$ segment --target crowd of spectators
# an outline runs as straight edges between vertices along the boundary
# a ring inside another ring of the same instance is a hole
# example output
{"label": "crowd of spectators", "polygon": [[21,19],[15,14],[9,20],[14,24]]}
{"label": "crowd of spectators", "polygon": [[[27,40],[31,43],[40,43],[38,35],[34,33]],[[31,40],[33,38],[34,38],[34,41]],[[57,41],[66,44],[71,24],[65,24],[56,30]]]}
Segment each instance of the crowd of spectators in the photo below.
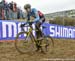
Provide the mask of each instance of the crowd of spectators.
{"label": "crowd of spectators", "polygon": [[23,11],[18,7],[17,8],[17,4],[16,3],[12,1],[13,2],[8,3],[4,0],[2,0],[0,3],[0,20],[7,20],[20,19],[24,19],[25,17],[25,15]]}

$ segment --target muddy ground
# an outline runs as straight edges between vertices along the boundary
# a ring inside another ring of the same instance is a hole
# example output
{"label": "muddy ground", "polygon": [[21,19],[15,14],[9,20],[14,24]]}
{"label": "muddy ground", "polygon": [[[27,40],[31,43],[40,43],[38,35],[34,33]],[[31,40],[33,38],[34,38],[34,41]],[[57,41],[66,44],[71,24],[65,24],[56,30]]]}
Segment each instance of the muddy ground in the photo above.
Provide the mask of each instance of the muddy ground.
{"label": "muddy ground", "polygon": [[[9,43],[6,42],[0,43],[0,61],[71,61],[75,61],[74,59],[75,57],[75,40],[67,39],[54,39],[54,49],[52,49],[52,52],[50,48],[50,52],[49,50],[46,54],[39,53],[41,52],[36,52],[24,54],[20,54],[19,51],[18,53],[14,46],[14,42],[7,42]],[[67,59],[65,60],[59,60],[61,59]],[[59,59],[57,60],[54,59]],[[54,60],[52,60],[52,59],[53,59]]]}

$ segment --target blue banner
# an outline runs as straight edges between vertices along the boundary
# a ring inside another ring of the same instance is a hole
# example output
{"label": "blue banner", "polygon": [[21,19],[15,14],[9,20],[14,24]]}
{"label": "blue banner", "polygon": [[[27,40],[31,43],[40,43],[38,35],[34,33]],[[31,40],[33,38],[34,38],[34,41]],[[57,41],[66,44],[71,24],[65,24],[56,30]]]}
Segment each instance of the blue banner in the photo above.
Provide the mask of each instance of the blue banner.
{"label": "blue banner", "polygon": [[[63,26],[53,24],[45,23],[44,22],[43,26],[47,27],[43,29],[41,27],[42,31],[42,33],[43,31],[45,35],[47,35],[51,36],[55,38],[75,38],[75,27]],[[7,20],[0,20],[0,40],[14,40],[17,34],[22,31],[20,26],[22,23],[26,23],[24,22],[20,22],[12,20],[14,21],[9,20],[11,21]],[[29,28],[25,27],[24,26],[25,31],[28,31]],[[35,36],[35,31],[34,30],[32,31],[34,36]],[[21,38],[27,35],[24,35],[26,34],[23,35],[19,37]],[[35,30],[35,24],[32,25]]]}

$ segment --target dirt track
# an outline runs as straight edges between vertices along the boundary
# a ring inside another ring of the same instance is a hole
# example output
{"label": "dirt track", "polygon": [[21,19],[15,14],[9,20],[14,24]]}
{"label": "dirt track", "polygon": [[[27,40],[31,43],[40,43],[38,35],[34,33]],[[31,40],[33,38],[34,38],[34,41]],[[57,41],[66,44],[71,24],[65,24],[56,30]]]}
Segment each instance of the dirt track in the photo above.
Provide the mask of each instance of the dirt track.
{"label": "dirt track", "polygon": [[[63,39],[54,39],[55,41],[54,42],[55,44],[54,49],[51,53],[51,51],[47,52],[47,54],[43,54],[39,52],[30,53],[24,54],[19,54],[16,50],[14,46],[14,43],[3,43],[5,42],[1,43],[0,44],[0,61],[48,61],[48,58],[49,59],[58,58],[67,58],[71,59],[69,58],[74,59],[75,57],[75,40],[69,40],[65,39],[67,40]],[[69,61],[75,61],[75,60],[66,60]],[[55,61],[53,60],[49,60],[49,61]],[[60,61],[62,61],[61,59]],[[57,61],[58,61],[58,60],[57,59]]]}

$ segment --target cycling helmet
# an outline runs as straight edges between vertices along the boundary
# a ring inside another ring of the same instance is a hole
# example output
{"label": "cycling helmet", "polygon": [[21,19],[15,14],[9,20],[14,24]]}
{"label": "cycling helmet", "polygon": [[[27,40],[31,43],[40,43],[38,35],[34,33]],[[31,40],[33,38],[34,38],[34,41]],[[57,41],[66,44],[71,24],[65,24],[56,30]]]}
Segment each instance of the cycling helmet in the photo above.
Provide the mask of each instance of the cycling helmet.
{"label": "cycling helmet", "polygon": [[30,4],[26,4],[25,6],[24,4],[24,9],[31,8],[31,5]]}

